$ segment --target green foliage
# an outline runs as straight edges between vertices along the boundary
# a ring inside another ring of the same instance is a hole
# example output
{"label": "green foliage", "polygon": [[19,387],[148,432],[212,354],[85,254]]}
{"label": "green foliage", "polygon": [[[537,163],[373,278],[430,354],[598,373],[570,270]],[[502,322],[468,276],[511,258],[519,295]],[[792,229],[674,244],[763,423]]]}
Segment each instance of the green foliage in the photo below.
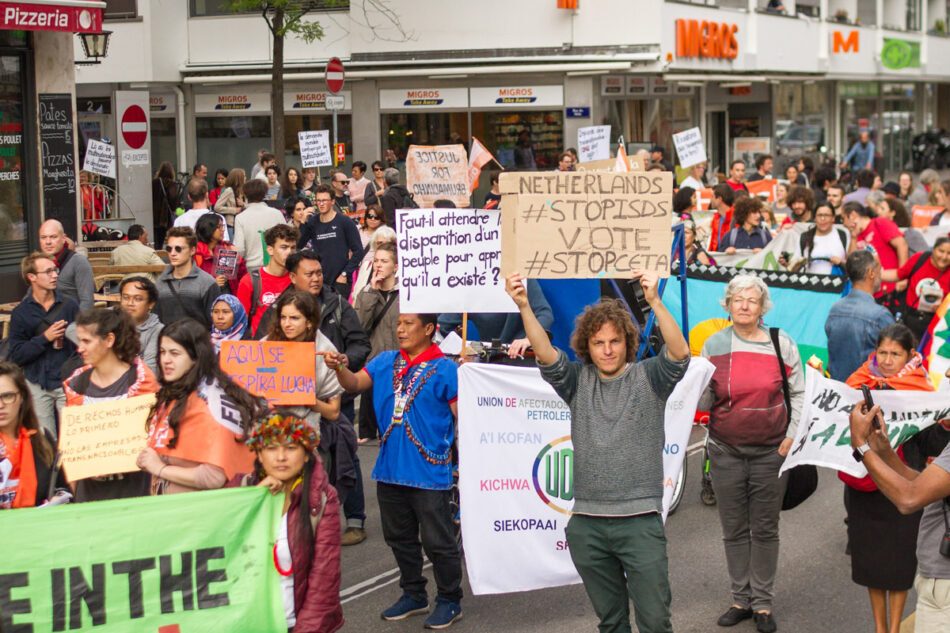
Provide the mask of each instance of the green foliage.
{"label": "green foliage", "polygon": [[290,33],[308,43],[321,39],[324,35],[323,26],[317,21],[308,21],[303,18],[309,13],[320,10],[330,10],[338,8],[346,8],[349,4],[349,0],[226,0],[223,5],[232,13],[245,13],[253,11],[260,11],[274,36],[282,38]]}

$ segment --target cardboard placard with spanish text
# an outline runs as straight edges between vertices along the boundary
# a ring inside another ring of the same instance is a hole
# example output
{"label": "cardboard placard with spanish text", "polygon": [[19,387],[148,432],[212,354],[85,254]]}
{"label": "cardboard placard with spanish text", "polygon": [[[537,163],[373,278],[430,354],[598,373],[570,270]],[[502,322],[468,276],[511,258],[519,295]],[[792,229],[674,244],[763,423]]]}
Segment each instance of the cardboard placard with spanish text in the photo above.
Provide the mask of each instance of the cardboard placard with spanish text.
{"label": "cardboard placard with spanish text", "polygon": [[468,174],[468,158],[464,145],[458,144],[433,146],[409,145],[406,157],[406,167],[407,187],[417,205],[422,208],[432,208],[437,200],[444,199],[450,200],[459,208],[469,207]]}
{"label": "cardboard placard with spanish text", "polygon": [[315,386],[316,367],[315,362],[315,344],[310,342],[242,341],[222,341],[220,353],[220,365],[223,371],[252,394],[265,398],[273,405],[311,405],[316,403]]}
{"label": "cardboard placard with spanish text", "polygon": [[140,471],[135,460],[147,443],[146,425],[149,412],[155,401],[154,393],[125,399],[78,406],[67,406],[62,409],[58,450],[62,457],[63,468],[68,479],[73,482],[86,478]]}
{"label": "cardboard placard with spanish text", "polygon": [[914,205],[912,208],[911,227],[920,229],[928,227],[935,216],[936,216],[945,209],[943,207],[935,206]]}
{"label": "cardboard placard with spanish text", "polygon": [[[580,162],[575,165],[575,171],[616,171],[617,158],[609,158],[611,159],[584,162]],[[627,163],[630,171],[643,171],[645,167],[639,155],[627,155]]]}
{"label": "cardboard placard with spanish text", "polygon": [[526,278],[629,278],[634,270],[651,270],[663,277],[669,277],[671,240],[673,178],[671,172],[512,172],[499,175],[502,198],[502,275],[518,272]]}

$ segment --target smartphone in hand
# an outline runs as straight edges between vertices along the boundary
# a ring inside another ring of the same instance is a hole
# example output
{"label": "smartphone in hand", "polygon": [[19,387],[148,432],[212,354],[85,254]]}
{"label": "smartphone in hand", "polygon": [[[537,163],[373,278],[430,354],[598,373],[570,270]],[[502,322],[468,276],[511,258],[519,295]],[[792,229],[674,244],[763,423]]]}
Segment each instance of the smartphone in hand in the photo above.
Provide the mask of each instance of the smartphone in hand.
{"label": "smartphone in hand", "polygon": [[[874,404],[870,388],[866,385],[862,385],[861,388],[863,394],[865,406],[868,411],[874,406]],[[872,427],[876,430],[880,430],[881,426],[877,415],[872,421]]]}

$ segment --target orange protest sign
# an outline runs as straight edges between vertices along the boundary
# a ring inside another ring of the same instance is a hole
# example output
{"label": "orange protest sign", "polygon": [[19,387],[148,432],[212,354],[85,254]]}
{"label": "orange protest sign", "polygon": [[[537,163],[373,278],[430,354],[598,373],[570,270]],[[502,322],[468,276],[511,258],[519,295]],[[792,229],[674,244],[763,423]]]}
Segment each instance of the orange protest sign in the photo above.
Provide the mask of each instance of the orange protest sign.
{"label": "orange protest sign", "polygon": [[221,344],[220,363],[222,370],[243,387],[253,394],[266,398],[272,405],[310,405],[316,403],[315,386],[315,344],[311,342],[225,341]]}
{"label": "orange protest sign", "polygon": [[750,195],[764,198],[767,202],[771,203],[775,201],[775,187],[778,181],[775,179],[766,179],[764,180],[754,181],[745,183]]}
{"label": "orange protest sign", "polygon": [[929,226],[934,217],[944,210],[944,207],[934,206],[930,206],[914,205],[912,209],[911,228],[924,228]]}
{"label": "orange protest sign", "polygon": [[709,211],[713,200],[713,189],[707,188],[696,192],[696,206],[698,211]]}

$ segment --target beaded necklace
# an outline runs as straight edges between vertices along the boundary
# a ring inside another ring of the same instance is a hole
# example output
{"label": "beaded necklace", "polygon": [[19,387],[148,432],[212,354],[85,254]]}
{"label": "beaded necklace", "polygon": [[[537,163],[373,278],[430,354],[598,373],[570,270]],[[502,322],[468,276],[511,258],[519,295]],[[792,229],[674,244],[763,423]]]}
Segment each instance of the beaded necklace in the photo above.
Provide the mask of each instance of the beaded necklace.
{"label": "beaded necklace", "polygon": [[404,427],[407,437],[415,446],[423,458],[428,462],[435,465],[447,465],[452,457],[450,451],[443,455],[437,454],[430,450],[416,437],[406,416],[412,403],[427,382],[437,372],[437,367],[429,367],[429,361],[419,363],[413,371],[408,383],[401,374],[407,363],[401,355],[397,355],[393,364],[393,392],[398,396],[404,393],[407,397],[402,407],[401,419],[399,424],[391,423],[381,439],[381,444],[385,444],[393,430],[397,427]]}

